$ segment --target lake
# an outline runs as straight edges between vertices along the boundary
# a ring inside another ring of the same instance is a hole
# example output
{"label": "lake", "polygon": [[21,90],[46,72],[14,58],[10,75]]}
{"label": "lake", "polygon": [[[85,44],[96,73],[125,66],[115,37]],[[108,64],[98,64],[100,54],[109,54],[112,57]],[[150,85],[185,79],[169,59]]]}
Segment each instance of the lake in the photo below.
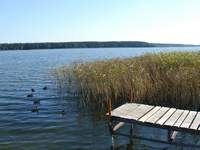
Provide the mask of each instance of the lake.
{"label": "lake", "polygon": [[[21,51],[17,50],[13,51],[1,51],[0,54],[0,149],[13,150],[33,150],[44,149],[53,150],[84,149],[110,149],[111,143],[111,138],[109,134],[106,120],[104,119],[95,118],[90,111],[82,110],[77,105],[77,97],[70,95],[64,97],[60,96],[56,86],[54,77],[52,75],[52,70],[58,67],[76,62],[80,62],[116,58],[120,58],[140,55],[149,52],[172,51],[195,51],[200,50],[200,47],[169,47],[165,48],[113,48],[69,49],[34,50]],[[133,141],[132,149],[148,149],[152,150],[159,149],[180,149],[172,146],[138,140]],[[166,131],[138,126],[135,126],[134,133],[140,135],[145,132],[145,136],[165,139]],[[129,140],[124,137],[117,137],[116,142],[120,149],[126,149],[126,147],[130,147]],[[180,134],[177,140],[185,141],[198,142],[198,138],[191,135],[186,135]],[[31,88],[34,88],[33,97],[27,97],[27,95],[31,93]],[[40,100],[40,104],[33,104],[34,100]],[[32,112],[32,110],[37,107],[39,112]],[[42,90],[45,85],[48,90]]]}

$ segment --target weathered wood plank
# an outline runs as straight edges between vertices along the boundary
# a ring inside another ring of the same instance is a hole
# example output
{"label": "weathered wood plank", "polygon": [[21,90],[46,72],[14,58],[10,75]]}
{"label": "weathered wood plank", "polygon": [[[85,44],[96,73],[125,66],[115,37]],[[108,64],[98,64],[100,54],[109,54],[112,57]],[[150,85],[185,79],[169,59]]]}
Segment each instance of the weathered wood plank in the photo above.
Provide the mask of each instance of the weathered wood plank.
{"label": "weathered wood plank", "polygon": [[137,107],[141,104],[131,103],[126,103],[122,105],[113,110],[112,112],[118,112],[129,109],[130,106],[135,107]]}
{"label": "weathered wood plank", "polygon": [[184,111],[185,110],[181,110],[179,109],[177,110],[176,110],[172,116],[166,121],[164,125],[171,126],[173,126],[180,117]]}
{"label": "weathered wood plank", "polygon": [[198,112],[193,122],[190,127],[192,129],[198,129],[198,128],[200,124],[200,112]]}
{"label": "weathered wood plank", "polygon": [[170,108],[164,107],[163,107],[160,109],[153,115],[148,119],[147,120],[146,122],[153,123],[154,123],[162,117],[169,109]]}
{"label": "weathered wood plank", "polygon": [[162,125],[166,122],[165,121],[177,110],[175,108],[171,108],[171,109],[166,112],[168,113],[164,113],[166,114],[162,116],[156,123]]}
{"label": "weathered wood plank", "polygon": [[128,105],[127,111],[123,114],[123,118],[127,118],[127,115],[132,112],[136,110],[142,105],[144,104],[136,105],[132,105],[135,103],[130,103],[129,107]]}
{"label": "weathered wood plank", "polygon": [[190,111],[189,113],[183,122],[180,127],[185,128],[189,128],[190,125],[195,117],[197,113],[196,111]]}
{"label": "weathered wood plank", "polygon": [[184,111],[180,117],[179,118],[174,125],[174,126],[179,127],[180,127],[180,126],[187,116],[189,112],[188,110],[184,110]]}
{"label": "weathered wood plank", "polygon": [[155,113],[162,107],[159,106],[154,107],[151,111],[150,111],[139,119],[139,121],[144,122],[145,121]]}
{"label": "weathered wood plank", "polygon": [[134,111],[138,106],[139,108],[140,104],[132,103],[127,103],[115,109],[111,112],[111,116],[119,117],[123,117],[128,113],[131,111]]}
{"label": "weathered wood plank", "polygon": [[147,113],[152,109],[154,108],[154,106],[146,105],[141,105],[138,107],[133,111],[128,113],[125,117],[125,118],[134,119],[132,120],[137,120],[143,116]]}

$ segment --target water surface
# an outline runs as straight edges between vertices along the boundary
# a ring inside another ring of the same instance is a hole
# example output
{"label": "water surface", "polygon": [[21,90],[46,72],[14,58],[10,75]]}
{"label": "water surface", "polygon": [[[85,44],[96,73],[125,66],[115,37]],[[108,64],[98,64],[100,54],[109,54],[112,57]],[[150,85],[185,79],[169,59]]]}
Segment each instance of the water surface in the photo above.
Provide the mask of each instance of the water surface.
{"label": "water surface", "polygon": [[[122,57],[127,57],[139,55],[149,52],[170,51],[178,51],[182,50],[187,51],[191,51],[200,50],[199,47],[173,47],[169,48],[117,48],[65,49],[43,50],[13,51],[1,51],[0,54],[0,149],[30,150],[47,149],[53,150],[82,149],[110,149],[111,144],[111,140],[105,119],[99,120],[93,118],[90,112],[86,111],[81,111],[79,107],[77,107],[77,98],[72,95],[66,96],[65,98],[61,97],[57,90],[51,71],[55,68],[75,62],[99,60]],[[134,127],[135,134],[141,134],[147,136],[165,139],[166,131],[136,126]],[[133,149],[173,149],[175,148],[168,145],[163,145],[156,143],[147,142],[138,140],[134,140]],[[126,149],[129,139],[117,137],[116,142],[120,149]],[[189,135],[182,135],[178,137],[181,140],[196,142],[196,138]],[[40,100],[40,104],[37,105],[39,112],[32,112],[32,109],[36,107],[36,104],[32,104],[34,100]],[[31,93],[30,88],[35,88],[32,99],[26,96]],[[43,90],[43,86],[47,86],[48,90]],[[124,131],[129,129],[125,128]]]}

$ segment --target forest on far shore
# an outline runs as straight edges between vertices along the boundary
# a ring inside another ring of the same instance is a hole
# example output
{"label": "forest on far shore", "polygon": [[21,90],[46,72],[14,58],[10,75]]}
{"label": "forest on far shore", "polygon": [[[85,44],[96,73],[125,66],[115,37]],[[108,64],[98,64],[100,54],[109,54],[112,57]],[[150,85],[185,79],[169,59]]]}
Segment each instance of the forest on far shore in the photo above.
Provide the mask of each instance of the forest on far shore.
{"label": "forest on far shore", "polygon": [[0,50],[20,50],[39,49],[51,49],[70,48],[103,48],[128,47],[160,47],[179,46],[196,46],[198,45],[193,45],[175,44],[169,44],[151,43],[139,41],[117,41],[103,42],[91,41],[89,42],[55,42],[37,43],[4,43],[0,44]]}

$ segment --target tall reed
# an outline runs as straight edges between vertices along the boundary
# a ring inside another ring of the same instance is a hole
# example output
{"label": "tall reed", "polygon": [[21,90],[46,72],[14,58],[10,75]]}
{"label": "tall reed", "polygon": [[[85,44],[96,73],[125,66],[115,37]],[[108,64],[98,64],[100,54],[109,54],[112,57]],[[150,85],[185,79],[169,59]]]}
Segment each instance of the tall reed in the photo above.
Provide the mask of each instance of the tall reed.
{"label": "tall reed", "polygon": [[55,73],[61,84],[67,81],[73,80],[77,94],[81,97],[81,103],[85,105],[90,105],[97,106],[101,108],[103,107],[103,101],[112,100],[112,105],[119,105],[126,102],[134,102],[157,105],[173,107],[185,109],[189,109],[200,110],[200,52],[165,52],[155,54],[151,53],[136,57],[121,59],[114,59],[102,61],[88,62],[76,64],[70,66],[59,68],[55,71]]}

